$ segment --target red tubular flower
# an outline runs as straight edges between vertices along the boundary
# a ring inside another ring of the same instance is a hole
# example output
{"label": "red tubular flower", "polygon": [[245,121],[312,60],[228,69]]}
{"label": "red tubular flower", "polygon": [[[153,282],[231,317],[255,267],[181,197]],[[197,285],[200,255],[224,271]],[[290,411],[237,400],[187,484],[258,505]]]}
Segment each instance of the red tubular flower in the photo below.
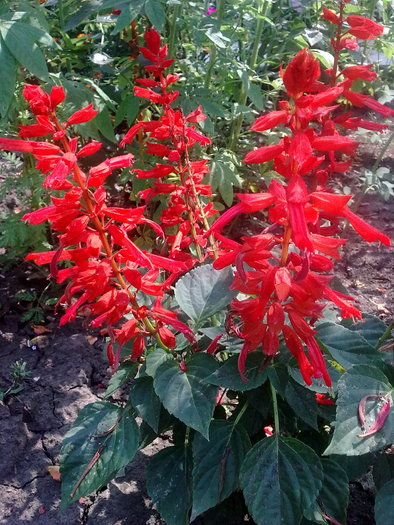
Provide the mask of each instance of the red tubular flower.
{"label": "red tubular flower", "polygon": [[350,25],[349,33],[356,37],[360,39],[367,40],[371,40],[383,34],[384,27],[378,24],[369,19],[362,16],[356,15],[351,15],[346,18],[346,22]]}
{"label": "red tubular flower", "polygon": [[336,25],[340,24],[340,20],[338,16],[332,11],[326,8],[323,8],[323,12],[322,17],[327,20]]}
{"label": "red tubular flower", "polygon": [[289,118],[289,114],[285,109],[280,111],[273,111],[257,119],[256,120],[250,129],[254,131],[264,131],[273,128],[279,124],[284,123],[283,124],[287,122]]}
{"label": "red tubular flower", "polygon": [[86,122],[91,120],[98,114],[98,110],[93,109],[93,105],[89,103],[89,105],[82,109],[75,112],[67,119],[66,123],[66,127]]}
{"label": "red tubular flower", "polygon": [[357,80],[359,79],[367,81],[372,81],[377,78],[377,74],[371,70],[372,64],[368,65],[350,66],[344,68],[340,73],[352,80]]}
{"label": "red tubular flower", "polygon": [[281,140],[278,145],[265,146],[253,151],[248,153],[244,158],[244,162],[249,163],[261,163],[266,162],[272,160],[278,156],[282,153],[284,149],[284,144]]}

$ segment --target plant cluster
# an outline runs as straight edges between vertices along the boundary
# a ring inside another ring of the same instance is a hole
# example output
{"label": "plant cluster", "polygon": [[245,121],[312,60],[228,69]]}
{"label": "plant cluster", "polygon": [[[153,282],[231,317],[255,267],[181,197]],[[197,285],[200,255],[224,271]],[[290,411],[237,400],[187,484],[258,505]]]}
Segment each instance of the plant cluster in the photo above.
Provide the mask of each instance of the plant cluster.
{"label": "plant cluster", "polygon": [[[335,260],[340,258],[341,224],[345,220],[368,242],[392,243],[388,237],[355,214],[348,206],[351,196],[334,193],[331,183],[334,174],[349,171],[358,143],[342,131],[362,128],[381,132],[388,126],[343,109],[342,101],[392,117],[394,111],[369,96],[353,89],[355,82],[375,80],[371,65],[339,66],[341,53],[382,34],[384,28],[367,17],[345,14],[345,0],[339,0],[337,12],[324,8],[322,17],[332,25],[333,66],[322,75],[319,62],[308,49],[301,49],[281,73],[285,94],[276,109],[256,119],[251,130],[262,133],[281,125],[281,139],[275,144],[263,145],[248,153],[243,162],[253,165],[272,161],[276,176],[265,191],[236,194],[239,202],[220,215],[213,202],[207,160],[194,152],[211,143],[198,127],[206,118],[201,106],[187,113],[173,107],[180,94],[171,87],[180,77],[172,72],[173,61],[155,28],[144,33],[145,45],[139,49],[147,63],[144,77],[137,78],[133,93],[157,109],[155,117],[141,118],[125,133],[120,147],[137,144],[144,164],[139,168],[132,152],[114,156],[85,169],[81,161],[101,150],[102,144],[94,140],[82,144],[73,126],[93,121],[98,111],[90,104],[74,112],[63,122],[59,108],[67,96],[62,86],[53,86],[49,94],[37,85],[27,84],[22,92],[36,120],[20,126],[19,139],[0,138],[0,149],[31,154],[44,177],[43,187],[54,193],[51,204],[23,216],[32,225],[49,221],[58,239],[58,249],[27,255],[38,264],[49,264],[52,277],[67,286],[59,302],[66,307],[59,323],[63,324],[83,315],[108,338],[107,355],[113,374],[106,394],[107,398],[137,371],[126,406],[104,401],[87,405],[64,440],[61,471],[65,504],[102,487],[142,448],[167,429],[173,429],[173,444],[152,458],[148,472],[148,492],[168,525],[188,523],[241,488],[248,510],[258,524],[338,523],[345,520],[348,474],[337,461],[319,455],[371,455],[390,444],[393,421],[392,407],[393,369],[382,348],[391,331],[374,317],[353,325],[349,321],[363,317],[350,296],[330,287]],[[114,171],[126,168],[137,178],[151,183],[139,192],[140,206],[126,208],[109,205],[105,185]],[[234,240],[224,229],[235,217],[260,212],[266,224],[259,233]],[[379,494],[379,518],[389,511],[388,496],[394,480],[388,480]],[[340,311],[343,323],[322,322],[329,301]],[[333,501],[329,490],[334,479],[339,497]],[[137,415],[144,421],[138,428]]]}

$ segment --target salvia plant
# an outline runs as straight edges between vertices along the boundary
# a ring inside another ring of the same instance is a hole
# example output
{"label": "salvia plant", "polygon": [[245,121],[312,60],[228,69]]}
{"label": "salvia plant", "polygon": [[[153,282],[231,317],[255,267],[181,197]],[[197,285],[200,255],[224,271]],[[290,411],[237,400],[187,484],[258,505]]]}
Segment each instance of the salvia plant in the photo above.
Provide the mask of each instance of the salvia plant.
{"label": "salvia plant", "polygon": [[[83,316],[107,338],[106,352],[112,375],[104,400],[85,406],[63,442],[61,468],[63,502],[67,504],[106,485],[138,452],[165,431],[172,430],[171,446],[159,451],[150,461],[146,489],[168,525],[186,524],[230,497],[239,498],[240,488],[248,511],[257,524],[345,523],[349,481],[363,472],[363,465],[371,465],[378,472],[383,451],[393,441],[394,419],[391,408],[394,376],[388,340],[391,328],[375,317],[362,317],[352,297],[330,285],[335,260],[340,259],[341,227],[346,220],[365,241],[390,245],[390,239],[349,209],[350,196],[333,192],[333,176],[350,170],[358,143],[345,133],[362,128],[382,132],[388,125],[355,114],[350,107],[371,109],[387,119],[394,111],[353,88],[355,82],[375,80],[371,64],[340,67],[341,52],[382,35],[383,27],[363,16],[344,14],[346,1],[340,0],[336,11],[323,8],[323,16],[332,29],[333,67],[322,74],[318,60],[304,48],[281,71],[284,93],[276,109],[257,118],[252,127],[262,144],[243,159],[249,165],[271,162],[277,175],[263,192],[237,194],[238,202],[219,216],[207,181],[208,162],[200,153],[210,142],[197,125],[206,118],[200,106],[187,115],[176,108],[178,75],[173,73],[173,61],[155,28],[147,31],[140,52],[146,61],[145,77],[137,79],[133,94],[146,100],[154,109],[152,119],[140,119],[124,134],[120,147],[136,144],[143,160],[136,168],[133,154],[125,152],[86,169],[86,158],[100,150],[103,144],[93,141],[81,145],[73,126],[92,120],[98,112],[90,105],[73,113],[64,123],[56,112],[67,96],[62,87],[53,87],[49,94],[37,85],[26,85],[22,92],[36,120],[19,128],[20,139],[0,138],[1,149],[32,154],[44,176],[43,187],[53,194],[51,204],[23,216],[31,225],[49,221],[59,241],[57,250],[29,254],[27,259],[50,266],[50,274],[59,283],[67,282],[60,304],[65,307],[60,325]],[[105,186],[108,177],[121,167],[148,184],[139,193],[141,205],[127,208],[109,205]],[[378,475],[377,524],[387,525],[393,517],[390,502],[394,481]],[[231,238],[226,227],[240,215],[251,217],[258,212],[266,224],[252,235]],[[113,392],[133,377],[129,398],[123,405],[110,401]],[[266,132],[279,126],[282,138],[275,144],[265,145]],[[324,314],[331,305],[340,313],[339,324]]]}

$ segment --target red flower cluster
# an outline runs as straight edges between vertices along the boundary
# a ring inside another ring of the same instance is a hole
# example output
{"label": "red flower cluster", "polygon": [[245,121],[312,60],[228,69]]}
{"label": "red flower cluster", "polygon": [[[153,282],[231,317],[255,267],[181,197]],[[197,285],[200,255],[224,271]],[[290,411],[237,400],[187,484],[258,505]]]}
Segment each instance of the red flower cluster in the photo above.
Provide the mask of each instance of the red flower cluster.
{"label": "red flower cluster", "polygon": [[[351,91],[352,82],[359,79],[370,80],[376,77],[369,66],[354,66],[345,68],[337,75],[338,56],[342,48],[343,35],[340,28],[335,44],[335,66],[330,72],[332,81],[329,86],[320,82],[320,68],[318,60],[307,50],[300,51],[282,74],[284,86],[290,99],[279,103],[279,109],[257,119],[251,129],[259,132],[271,129],[280,124],[289,130],[288,135],[277,144],[259,148],[247,154],[244,161],[251,164],[273,161],[275,171],[284,178],[285,182],[272,181],[266,193],[237,195],[240,202],[228,210],[210,228],[225,250],[213,264],[218,269],[234,263],[238,272],[232,287],[250,297],[232,302],[232,319],[239,319],[238,335],[245,340],[239,359],[239,372],[244,373],[247,355],[261,345],[266,356],[273,356],[278,352],[281,334],[288,349],[298,361],[305,383],[312,384],[312,378],[323,378],[328,387],[331,383],[321,351],[315,339],[314,323],[320,318],[326,301],[331,301],[339,308],[343,317],[361,318],[361,313],[351,302],[353,298],[331,289],[329,283],[333,276],[326,274],[333,269],[333,259],[340,259],[339,248],[346,240],[337,237],[341,219],[346,219],[367,242],[379,241],[390,246],[389,238],[354,214],[347,206],[351,196],[335,194],[326,187],[329,177],[333,172],[341,173],[349,169],[357,144],[353,139],[340,135],[340,128],[351,129],[363,128],[381,131],[388,126],[354,117],[351,112],[341,113],[336,101],[340,96],[359,106],[366,106],[377,111],[386,117],[394,114],[392,110],[365,95]],[[220,233],[224,225],[240,213],[252,213],[264,210],[267,214],[267,222],[272,224],[258,235],[242,238],[242,244],[226,240]],[[359,38],[370,39],[382,33],[383,28],[365,18],[352,16],[345,20],[351,27],[346,32]],[[339,16],[325,8],[324,17],[341,28],[343,21],[343,2]],[[341,74],[345,79],[336,83]]]}
{"label": "red flower cluster", "polygon": [[[58,234],[59,250],[29,254],[27,258],[39,264],[50,263],[51,274],[60,283],[68,280],[66,290],[60,301],[69,305],[59,323],[63,324],[74,319],[79,312],[91,318],[91,326],[100,327],[105,323],[111,340],[107,351],[110,363],[116,368],[119,362],[120,350],[127,341],[133,339],[131,359],[139,359],[145,348],[145,335],[155,336],[162,348],[175,348],[175,335],[167,328],[168,324],[193,341],[194,337],[192,331],[177,319],[175,314],[162,308],[161,301],[170,283],[188,268],[187,264],[158,255],[148,253],[133,242],[138,225],[145,223],[151,225],[159,236],[164,236],[162,228],[144,216],[145,206],[128,209],[107,206],[104,182],[114,169],[132,166],[133,154],[127,154],[108,159],[84,173],[78,164],[79,159],[93,154],[101,148],[102,143],[92,141],[79,149],[77,138],[68,139],[67,127],[93,119],[98,112],[90,105],[74,113],[62,124],[56,116],[56,106],[65,99],[64,89],[55,86],[49,95],[38,86],[26,85],[23,94],[36,118],[35,124],[20,127],[20,137],[48,136],[57,143],[0,138],[0,149],[31,153],[37,161],[36,166],[45,176],[43,186],[51,190],[63,190],[62,196],[53,196],[51,205],[27,214],[22,218],[34,225],[48,220]],[[153,297],[154,307],[139,306],[135,295],[140,290]],[[57,264],[65,260],[72,264],[58,271]],[[121,327],[117,327],[119,321],[128,319]],[[115,354],[113,349],[116,342],[118,347]]]}
{"label": "red flower cluster", "polygon": [[[211,141],[199,132],[193,124],[206,119],[201,106],[186,116],[179,110],[174,110],[169,106],[178,98],[178,91],[169,92],[168,87],[179,79],[178,75],[164,73],[167,68],[172,65],[173,60],[167,58],[167,46],[161,47],[160,36],[153,28],[145,33],[146,47],[140,47],[141,54],[152,64],[145,66],[150,78],[140,78],[135,80],[144,87],[134,87],[135,96],[142,97],[162,106],[163,112],[159,120],[142,121],[132,126],[121,141],[121,146],[131,143],[136,135],[142,132],[150,137],[146,144],[146,153],[165,159],[166,163],[157,163],[155,167],[147,170],[132,169],[138,178],[153,179],[152,185],[138,194],[148,204],[152,198],[158,195],[168,195],[167,204],[160,217],[160,223],[164,230],[166,244],[172,259],[185,261],[190,269],[198,259],[200,263],[207,255],[213,254],[209,248],[203,256],[207,243],[204,233],[209,229],[207,218],[216,213],[209,199],[212,195],[210,186],[201,182],[209,171],[206,160],[190,160],[189,151],[196,142],[207,146]],[[193,243],[196,257],[187,251]],[[208,197],[208,202],[203,202],[200,196]]]}
{"label": "red flower cluster", "polygon": [[[20,127],[20,137],[27,140],[0,138],[0,148],[31,153],[37,162],[36,166],[45,176],[43,187],[63,193],[52,197],[52,205],[25,215],[24,219],[35,225],[48,220],[58,235],[59,250],[28,255],[38,264],[50,264],[51,274],[59,283],[69,280],[61,301],[69,305],[61,319],[62,324],[81,314],[87,316],[95,327],[104,326],[110,338],[107,353],[114,370],[119,365],[121,347],[132,340],[131,359],[137,360],[144,352],[146,337],[154,337],[159,345],[168,350],[176,346],[175,332],[182,332],[189,341],[194,342],[194,334],[174,313],[163,308],[163,299],[170,286],[183,273],[208,257],[214,257],[217,270],[234,264],[236,272],[233,288],[249,297],[234,300],[226,326],[245,341],[239,359],[239,370],[243,376],[247,355],[261,346],[267,356],[272,357],[279,351],[281,339],[298,362],[305,382],[310,385],[313,378],[322,378],[328,386],[332,383],[315,336],[314,323],[321,317],[326,301],[331,301],[339,308],[343,317],[362,317],[351,298],[330,288],[333,259],[340,259],[339,248],[346,241],[337,237],[342,219],[346,219],[365,240],[390,244],[389,238],[354,214],[348,206],[351,196],[334,194],[327,186],[330,174],[348,171],[357,146],[354,140],[341,134],[341,128],[353,130],[359,128],[382,131],[387,126],[340,111],[337,99],[343,97],[356,106],[371,108],[388,118],[394,112],[367,95],[351,91],[354,80],[370,81],[376,77],[370,66],[349,66],[338,73],[339,54],[344,47],[350,48],[355,38],[371,39],[382,33],[382,28],[368,19],[354,16],[344,17],[344,0],[340,0],[340,14],[325,9],[323,16],[338,27],[334,40],[334,64],[329,85],[320,82],[320,64],[307,49],[300,51],[281,75],[289,99],[281,101],[278,109],[257,119],[251,130],[262,132],[281,124],[288,133],[278,144],[260,147],[246,155],[245,162],[253,164],[271,161],[283,181],[273,180],[265,193],[238,194],[239,203],[225,212],[210,228],[208,218],[215,214],[211,199],[211,187],[202,180],[208,172],[207,160],[190,160],[190,148],[197,142],[204,145],[210,142],[195,126],[206,118],[200,107],[187,116],[171,107],[179,92],[168,89],[179,77],[166,71],[172,64],[157,32],[152,29],[145,34],[146,46],[139,49],[150,65],[144,66],[149,76],[137,80],[133,93],[163,107],[162,115],[156,120],[138,121],[124,136],[120,146],[131,144],[136,136],[145,141],[146,154],[161,160],[141,169],[134,168],[132,153],[108,159],[85,173],[78,164],[80,158],[91,155],[101,149],[101,143],[94,141],[80,147],[77,138],[68,138],[68,127],[93,119],[97,112],[90,105],[74,113],[63,123],[57,118],[56,107],[66,98],[63,89],[55,86],[48,95],[39,86],[26,86],[23,94],[36,118],[34,124]],[[149,188],[139,193],[145,205],[127,209],[107,206],[104,183],[113,170],[130,167],[137,178],[153,180]],[[260,233],[237,242],[222,235],[222,228],[239,213],[265,212],[269,226]],[[136,241],[140,224],[148,224],[162,242],[155,253],[143,249]],[[158,224],[145,216],[155,196],[167,196]],[[137,301],[138,291],[151,296],[152,307],[142,306]],[[217,335],[207,349],[207,353],[214,353],[221,337]],[[29,139],[35,137],[48,137],[44,143]],[[67,260],[69,265],[58,270],[58,263]],[[345,20],[349,28],[342,30]]]}

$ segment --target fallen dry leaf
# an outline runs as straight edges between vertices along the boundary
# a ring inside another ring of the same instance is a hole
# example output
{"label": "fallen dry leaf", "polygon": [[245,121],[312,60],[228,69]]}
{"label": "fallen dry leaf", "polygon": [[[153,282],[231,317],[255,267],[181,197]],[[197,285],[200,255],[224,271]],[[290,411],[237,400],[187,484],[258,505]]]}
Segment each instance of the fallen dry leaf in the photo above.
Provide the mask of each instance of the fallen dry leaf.
{"label": "fallen dry leaf", "polygon": [[30,325],[36,335],[41,335],[45,333],[50,333],[53,331],[42,325],[30,324],[32,325]]}
{"label": "fallen dry leaf", "polygon": [[46,469],[49,473],[54,481],[61,481],[60,469],[60,465],[49,465],[51,466],[47,466]]}

